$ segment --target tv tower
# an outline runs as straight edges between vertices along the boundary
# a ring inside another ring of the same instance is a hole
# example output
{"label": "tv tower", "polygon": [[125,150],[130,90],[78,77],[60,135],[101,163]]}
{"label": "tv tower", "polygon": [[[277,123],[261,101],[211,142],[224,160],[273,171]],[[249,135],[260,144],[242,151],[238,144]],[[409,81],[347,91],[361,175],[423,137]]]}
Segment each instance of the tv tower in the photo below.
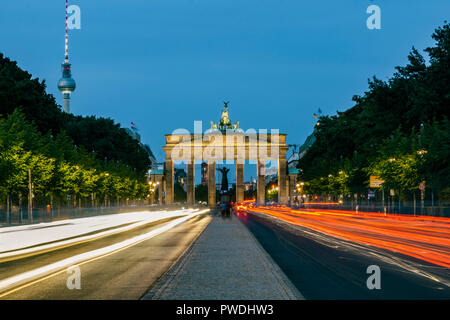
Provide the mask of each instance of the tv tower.
{"label": "tv tower", "polygon": [[70,94],[76,89],[76,84],[74,80],[71,76],[71,64],[69,63],[68,52],[68,5],[66,0],[66,4],[65,27],[65,59],[62,65],[62,78],[58,82],[58,88],[60,92],[64,95],[64,112],[69,113],[70,111]]}

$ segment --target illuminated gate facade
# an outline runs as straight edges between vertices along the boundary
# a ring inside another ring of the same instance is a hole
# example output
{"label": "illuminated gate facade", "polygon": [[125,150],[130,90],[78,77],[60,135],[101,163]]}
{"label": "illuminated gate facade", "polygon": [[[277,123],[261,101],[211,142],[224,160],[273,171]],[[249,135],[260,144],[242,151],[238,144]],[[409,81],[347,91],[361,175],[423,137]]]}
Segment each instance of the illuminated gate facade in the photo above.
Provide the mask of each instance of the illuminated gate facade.
{"label": "illuminated gate facade", "polygon": [[[258,130],[250,129],[245,132],[239,128],[239,123],[232,124],[228,116],[228,103],[225,103],[225,107],[222,112],[222,116],[218,124],[211,122],[211,128],[204,133],[200,130],[194,130],[193,134],[183,129],[176,130],[174,133],[165,135],[166,144],[163,148],[166,155],[164,172],[165,204],[172,204],[174,200],[174,167],[176,163],[186,162],[187,175],[186,182],[187,201],[189,205],[195,203],[195,161],[205,161],[208,166],[208,204],[211,208],[216,206],[216,163],[235,163],[236,169],[236,202],[242,202],[244,198],[244,165],[246,160],[256,165],[257,171],[257,204],[261,205],[265,203],[265,166],[266,160],[275,160],[278,164],[278,201],[282,204],[288,203],[290,185],[288,175],[286,155],[289,148],[286,144],[286,134],[280,134],[277,130],[273,130],[269,133],[265,130]],[[198,121],[193,126],[198,127]]]}

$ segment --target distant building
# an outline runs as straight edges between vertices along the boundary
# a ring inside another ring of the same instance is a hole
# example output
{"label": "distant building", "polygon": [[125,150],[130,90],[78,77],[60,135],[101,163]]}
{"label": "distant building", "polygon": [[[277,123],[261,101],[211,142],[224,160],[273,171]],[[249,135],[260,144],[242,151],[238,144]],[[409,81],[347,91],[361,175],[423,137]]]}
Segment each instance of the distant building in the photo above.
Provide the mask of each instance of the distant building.
{"label": "distant building", "polygon": [[152,162],[152,167],[149,169],[148,174],[149,178],[152,175],[164,175],[164,163],[156,163],[156,160],[154,165]]}
{"label": "distant building", "polygon": [[154,170],[158,169],[158,164],[156,159],[149,145],[141,143],[141,137],[139,133],[137,132],[138,130],[132,121],[131,126],[131,128],[124,128],[124,129],[133,139],[137,140],[142,148],[147,152],[151,164],[150,166],[152,170]]}
{"label": "distant building", "polygon": [[299,159],[300,159],[305,155],[309,148],[313,145],[316,140],[316,138],[314,132],[312,134],[308,136],[304,143],[299,149]]}
{"label": "distant building", "polygon": [[287,159],[288,168],[296,168],[298,164],[300,157],[298,152],[294,149],[291,156]]}
{"label": "distant building", "polygon": [[138,141],[141,142],[141,137],[139,133],[135,130],[128,128],[124,128],[127,133],[133,138]]}
{"label": "distant building", "polygon": [[278,166],[270,165],[266,165],[265,170],[265,183],[267,184],[274,181],[277,181],[278,177]]}
{"label": "distant building", "polygon": [[141,146],[146,150],[146,151],[149,157],[151,164],[151,169],[156,169],[159,167],[157,166],[162,164],[158,164],[156,159],[149,145],[145,144]]}
{"label": "distant building", "polygon": [[295,146],[294,147],[292,154],[287,161],[289,170],[290,169],[297,168],[298,166],[299,160],[306,154],[308,150],[313,144],[316,140],[314,133],[312,133],[312,134],[308,136],[303,145],[300,146],[298,150],[297,150]]}
{"label": "distant building", "polygon": [[246,181],[248,182],[244,182],[244,187],[246,192],[247,191],[252,190],[250,191],[256,190],[256,181]]}

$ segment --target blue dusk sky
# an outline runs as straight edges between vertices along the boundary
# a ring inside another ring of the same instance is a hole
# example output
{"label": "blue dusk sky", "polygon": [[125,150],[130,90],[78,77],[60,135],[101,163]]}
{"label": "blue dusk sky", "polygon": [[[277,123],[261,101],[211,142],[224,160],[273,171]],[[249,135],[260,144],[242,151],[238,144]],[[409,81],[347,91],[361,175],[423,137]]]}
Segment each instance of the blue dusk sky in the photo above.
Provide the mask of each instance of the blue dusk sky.
{"label": "blue dusk sky", "polygon": [[[68,5],[75,4],[81,8],[81,30],[70,30],[69,55],[77,87],[72,96],[71,111],[75,114],[109,117],[127,127],[133,122],[138,126],[143,142],[149,144],[160,162],[164,159],[164,135],[178,128],[193,130],[193,120],[203,120],[206,131],[210,120],[218,121],[224,101],[230,101],[230,116],[232,121],[239,120],[242,128],[274,128],[288,134],[288,144],[301,144],[312,131],[315,120],[313,114],[319,108],[328,116],[352,106],[352,95],[363,93],[367,88],[367,79],[375,76],[384,80],[393,74],[395,66],[404,65],[412,45],[421,50],[433,44],[431,33],[450,18],[450,0],[350,0],[340,1],[322,0],[310,1],[286,0],[70,0]],[[62,105],[62,96],[55,86],[61,74],[60,65],[64,57],[64,32],[65,0],[3,0],[0,12],[0,51],[38,78],[47,80],[48,91]],[[369,30],[366,25],[368,6],[373,4],[381,7],[381,30]]]}

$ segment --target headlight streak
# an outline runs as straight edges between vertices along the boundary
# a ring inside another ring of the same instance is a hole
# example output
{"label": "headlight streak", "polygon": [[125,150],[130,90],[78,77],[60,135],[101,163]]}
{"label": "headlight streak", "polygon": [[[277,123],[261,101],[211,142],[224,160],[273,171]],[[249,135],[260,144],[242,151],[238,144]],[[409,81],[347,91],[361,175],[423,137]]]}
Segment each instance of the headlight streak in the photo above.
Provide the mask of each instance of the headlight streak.
{"label": "headlight streak", "polygon": [[388,215],[373,213],[356,214],[351,211],[316,210],[312,209],[304,210],[293,210],[287,207],[261,207],[247,210],[262,213],[281,219],[284,221],[339,238],[400,253],[450,269],[450,219],[438,217]]}
{"label": "headlight streak", "polygon": [[[209,211],[209,208],[201,211],[194,211],[183,217],[169,222],[161,227],[144,234],[132,238],[103,248],[87,252],[47,265],[6,279],[0,280],[0,292],[4,292],[0,297],[4,296],[11,293],[17,289],[10,291],[14,288],[37,279],[38,278],[42,278],[63,269],[73,265],[79,265],[117,252],[142,242],[158,235],[182,223],[191,218]],[[5,293],[8,289],[9,291]]]}
{"label": "headlight streak", "polygon": [[269,219],[276,219],[276,223],[282,226],[287,224],[292,226],[297,232],[300,231],[301,235],[330,248],[342,250],[373,257],[387,263],[398,267],[407,272],[413,273],[450,287],[450,283],[448,280],[437,275],[432,274],[426,270],[422,269],[431,269],[442,268],[437,266],[435,267],[420,265],[415,262],[412,262],[390,254],[386,251],[373,246],[369,246],[348,240],[331,237],[323,233],[295,224],[283,220],[275,216],[270,216],[264,213],[252,212],[252,214],[264,216]]}

